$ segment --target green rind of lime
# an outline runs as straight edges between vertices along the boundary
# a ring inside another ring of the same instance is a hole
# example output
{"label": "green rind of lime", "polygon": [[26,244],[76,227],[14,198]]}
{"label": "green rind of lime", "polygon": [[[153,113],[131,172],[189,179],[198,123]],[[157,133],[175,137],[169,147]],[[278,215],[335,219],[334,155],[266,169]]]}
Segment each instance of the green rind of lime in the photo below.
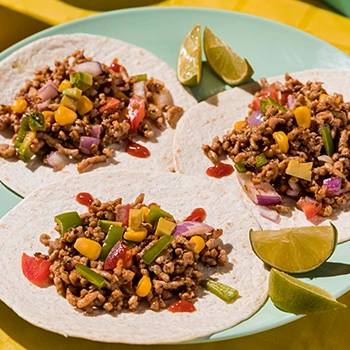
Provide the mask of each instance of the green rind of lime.
{"label": "green rind of lime", "polygon": [[334,251],[337,243],[337,238],[338,234],[335,226],[332,224],[329,226],[316,226],[293,228],[289,228],[277,230],[266,230],[258,231],[250,230],[250,241],[253,251],[262,261],[270,266],[282,271],[290,273],[301,273],[311,271],[318,267],[331,257]]}
{"label": "green rind of lime", "polygon": [[201,79],[202,67],[202,55],[201,32],[201,26],[198,24],[191,29],[182,42],[178,56],[177,63],[177,77],[181,84],[189,86],[194,86],[199,84]]}
{"label": "green rind of lime", "polygon": [[337,301],[334,296],[323,289],[317,286],[312,285],[299,280],[281,271],[271,269],[269,280],[269,297],[276,307],[283,311],[296,314],[307,314],[342,309],[346,308],[347,306]]}

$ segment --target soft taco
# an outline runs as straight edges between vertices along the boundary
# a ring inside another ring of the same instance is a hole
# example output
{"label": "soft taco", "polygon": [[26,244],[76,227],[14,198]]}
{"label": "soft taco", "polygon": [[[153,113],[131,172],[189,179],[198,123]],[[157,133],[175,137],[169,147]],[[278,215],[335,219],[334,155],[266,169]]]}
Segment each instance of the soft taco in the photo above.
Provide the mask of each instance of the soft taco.
{"label": "soft taco", "polygon": [[[34,325],[65,335],[107,342],[150,343],[167,343],[183,341],[209,335],[233,326],[253,315],[266,302],[269,273],[251,250],[248,237],[248,229],[260,227],[245,206],[240,205],[235,195],[209,180],[169,173],[135,173],[114,171],[102,173],[90,173],[68,178],[56,183],[44,186],[32,193],[0,221],[1,248],[0,267],[1,288],[0,298],[20,316]],[[35,285],[46,281],[49,276],[49,285],[44,288]],[[32,262],[38,268],[32,269]]]}
{"label": "soft taco", "polygon": [[252,211],[263,228],[272,228],[302,226],[316,224],[329,220],[336,222],[339,231],[338,242],[350,239],[350,221],[348,217],[350,202],[350,118],[350,71],[331,70],[311,70],[260,81],[260,85],[253,83],[221,93],[191,108],[184,116],[179,124],[174,140],[174,154],[177,172],[198,176],[215,176],[233,191],[239,191],[243,199]]}
{"label": "soft taco", "polygon": [[42,184],[61,179],[66,176],[90,170],[99,171],[107,165],[118,165],[118,169],[172,171],[172,139],[177,122],[185,110],[197,103],[194,97],[177,81],[175,73],[170,66],[148,51],[124,42],[106,37],[86,34],[46,36],[14,52],[0,62],[1,81],[3,88],[0,93],[0,179],[17,193],[24,196]]}

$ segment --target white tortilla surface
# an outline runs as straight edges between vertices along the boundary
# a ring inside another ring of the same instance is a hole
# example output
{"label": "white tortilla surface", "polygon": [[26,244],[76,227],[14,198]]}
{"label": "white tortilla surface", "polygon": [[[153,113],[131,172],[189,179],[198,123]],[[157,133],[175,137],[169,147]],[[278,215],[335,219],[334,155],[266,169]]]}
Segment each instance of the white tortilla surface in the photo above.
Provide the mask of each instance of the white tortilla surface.
{"label": "white tortilla surface", "polygon": [[[10,55],[0,62],[0,80],[2,88],[0,90],[0,104],[11,104],[16,93],[24,86],[27,79],[32,80],[37,69],[41,69],[47,65],[53,68],[55,60],[62,60],[76,50],[84,48],[86,56],[109,65],[114,58],[118,58],[120,63],[125,66],[130,75],[147,73],[149,77],[154,77],[165,83],[173,98],[174,104],[182,107],[186,110],[198,103],[195,99],[177,80],[175,72],[169,65],[153,54],[146,50],[118,40],[102,36],[87,34],[71,34],[67,35],[57,35],[43,38],[25,46]],[[115,145],[116,152],[115,157],[104,163],[96,165],[94,171],[104,171],[107,165],[109,169],[115,166],[120,170],[143,171],[164,171],[173,169],[172,156],[172,143],[174,131],[168,124],[167,129],[161,132],[156,129],[155,133],[156,137],[147,142],[135,140],[139,143],[144,145],[149,149],[151,156],[147,158],[139,158],[133,157],[124,152],[125,145]],[[7,160],[0,158],[0,180],[20,195],[25,196],[41,185],[77,174],[76,164],[72,163],[60,171],[54,172],[51,167],[46,166],[39,160],[33,160],[27,166],[23,161]],[[5,143],[11,144],[12,133],[0,133],[0,144]]]}
{"label": "white tortilla surface", "polygon": [[[248,234],[250,228],[258,229],[259,225],[237,196],[227,191],[219,184],[207,179],[202,179],[171,173],[135,173],[112,171],[109,172],[85,174],[65,179],[60,182],[42,187],[32,193],[0,221],[0,299],[27,321],[39,327],[67,336],[79,337],[98,341],[143,344],[180,342],[209,335],[236,325],[253,315],[264,303],[267,297],[268,285],[268,272],[251,250]],[[41,288],[30,283],[23,275],[21,269],[21,256],[23,252],[32,255],[37,251],[46,252],[47,248],[38,241],[42,233],[51,233],[51,237],[59,235],[53,229],[55,225],[53,218],[60,213],[70,211],[86,212],[86,208],[78,204],[75,200],[76,194],[83,191],[91,193],[95,197],[105,202],[122,196],[124,204],[133,201],[140,192],[145,193],[145,203],[156,202],[180,220],[186,217],[196,207],[203,207],[207,213],[206,223],[224,230],[222,240],[228,252],[228,263],[226,267],[210,269],[211,277],[235,288],[239,291],[239,297],[232,303],[227,303],[207,291],[201,292],[195,305],[197,311],[190,313],[171,313],[166,310],[158,312],[146,309],[136,313],[126,312],[111,314],[104,312],[95,316],[89,316],[75,309],[62,297],[56,291],[55,287]]]}
{"label": "white tortilla surface", "polygon": [[[256,83],[252,83],[217,94],[187,111],[178,124],[174,139],[174,154],[175,168],[177,172],[195,176],[208,178],[205,172],[207,168],[213,165],[200,148],[204,144],[211,144],[215,136],[222,137],[227,131],[232,130],[235,122],[244,119],[248,113],[248,105],[252,100],[252,95],[256,90]],[[282,227],[297,227],[318,224],[327,225],[331,220],[338,229],[338,242],[342,242],[350,239],[350,206],[337,211],[328,220],[317,215],[312,222],[307,220],[303,212],[296,208],[295,203],[289,199],[288,203],[292,209],[292,216],[281,215],[280,223],[275,223],[265,218],[260,215],[258,206],[254,204],[244,192],[238,182],[236,174],[215,180],[225,186],[226,190],[239,194],[242,199],[253,213],[263,229],[278,229]],[[324,87],[328,93],[342,93],[345,101],[350,101],[350,71],[338,70],[310,70],[291,74],[292,77],[298,79],[305,84],[308,80],[324,82]],[[268,78],[269,82],[279,81],[284,83],[284,76]],[[224,162],[233,165],[233,161],[228,158]]]}

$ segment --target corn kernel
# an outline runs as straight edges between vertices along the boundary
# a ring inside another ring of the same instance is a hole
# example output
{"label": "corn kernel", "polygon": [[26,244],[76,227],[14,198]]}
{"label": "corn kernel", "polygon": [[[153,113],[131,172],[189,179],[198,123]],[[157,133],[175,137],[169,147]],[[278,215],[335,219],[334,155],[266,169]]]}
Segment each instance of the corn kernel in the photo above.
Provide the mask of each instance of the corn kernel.
{"label": "corn kernel", "polygon": [[342,100],[341,97],[336,97],[335,100],[336,103],[339,104],[343,101]]}
{"label": "corn kernel", "polygon": [[264,152],[265,156],[269,158],[272,158],[274,155],[274,151],[272,149],[268,149],[268,150]]}
{"label": "corn kernel", "polygon": [[43,111],[42,113],[44,116],[45,120],[46,120],[52,116],[53,112],[51,111]]}
{"label": "corn kernel", "polygon": [[24,99],[16,99],[12,105],[10,109],[16,113],[24,113],[27,107],[27,101]]}
{"label": "corn kernel", "polygon": [[101,246],[97,242],[90,239],[83,237],[81,237],[76,240],[74,247],[78,252],[86,257],[90,260],[95,260],[99,258],[101,251]]}
{"label": "corn kernel", "polygon": [[319,101],[321,101],[327,98],[328,96],[328,94],[321,94],[319,97]]}
{"label": "corn kernel", "polygon": [[135,231],[139,230],[144,219],[143,214],[143,210],[141,209],[130,209],[129,214],[129,228]]}
{"label": "corn kernel", "polygon": [[147,222],[148,215],[150,211],[151,210],[147,207],[145,206],[141,208],[143,211],[144,218],[144,222]]}
{"label": "corn kernel", "polygon": [[155,236],[160,237],[158,236],[170,235],[174,229],[176,225],[177,224],[173,222],[168,220],[165,218],[160,218],[158,221],[155,233]]}
{"label": "corn kernel", "polygon": [[60,92],[61,92],[65,89],[67,88],[71,88],[71,84],[70,81],[66,80],[63,80],[61,84],[59,85],[58,90]]}
{"label": "corn kernel", "polygon": [[136,290],[136,294],[140,297],[146,297],[149,293],[151,291],[152,285],[151,281],[149,277],[144,275],[140,280],[137,286]]}
{"label": "corn kernel", "polygon": [[294,111],[294,113],[298,126],[301,127],[306,128],[310,128],[311,124],[311,112],[309,108],[305,106],[299,106],[301,107],[297,107]]}
{"label": "corn kernel", "polygon": [[287,153],[289,148],[289,143],[287,135],[282,131],[277,132],[273,133],[273,137],[276,141],[282,153]]}
{"label": "corn kernel", "polygon": [[142,242],[147,236],[147,229],[143,227],[138,228],[137,231],[130,230],[129,226],[124,234],[124,239],[129,240],[135,242]]}
{"label": "corn kernel", "polygon": [[64,106],[60,106],[56,111],[54,117],[55,115],[55,120],[59,125],[64,126],[66,125],[73,124],[77,118],[77,114],[75,112]]}
{"label": "corn kernel", "polygon": [[242,126],[245,121],[243,120],[239,121],[237,121],[234,125],[234,129],[242,129]]}
{"label": "corn kernel", "polygon": [[192,238],[191,236],[190,242],[191,242],[195,243],[194,252],[196,253],[200,253],[205,247],[205,242],[203,238],[199,236],[193,236]]}
{"label": "corn kernel", "polygon": [[80,115],[84,115],[93,109],[93,105],[91,101],[88,97],[84,96],[81,96],[78,101],[77,106],[77,110]]}

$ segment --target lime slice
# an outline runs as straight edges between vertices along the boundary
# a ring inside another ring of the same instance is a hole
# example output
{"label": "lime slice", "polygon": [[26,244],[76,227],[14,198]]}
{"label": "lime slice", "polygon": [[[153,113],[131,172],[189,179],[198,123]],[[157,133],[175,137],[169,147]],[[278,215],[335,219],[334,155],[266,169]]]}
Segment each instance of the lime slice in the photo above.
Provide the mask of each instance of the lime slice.
{"label": "lime slice", "polygon": [[204,49],[207,60],[212,69],[229,85],[237,85],[249,79],[253,75],[254,71],[246,59],[243,59],[239,56],[225,43],[212,33],[207,26],[204,31]]}
{"label": "lime slice", "polygon": [[275,306],[284,311],[296,314],[306,314],[346,308],[347,306],[337,301],[333,295],[321,288],[301,281],[282,272],[274,269],[271,269],[269,281],[269,295]]}
{"label": "lime slice", "polygon": [[184,85],[193,86],[199,84],[201,78],[202,62],[201,30],[201,26],[197,24],[190,31],[186,36],[183,41],[178,55],[177,68],[177,76],[179,81]]}
{"label": "lime slice", "polygon": [[277,230],[250,231],[250,240],[253,251],[262,261],[271,266],[283,271],[293,273],[298,273],[310,271],[318,267],[331,256],[336,246],[337,240],[337,228],[332,224],[329,226],[316,226],[293,228],[289,228]]}

